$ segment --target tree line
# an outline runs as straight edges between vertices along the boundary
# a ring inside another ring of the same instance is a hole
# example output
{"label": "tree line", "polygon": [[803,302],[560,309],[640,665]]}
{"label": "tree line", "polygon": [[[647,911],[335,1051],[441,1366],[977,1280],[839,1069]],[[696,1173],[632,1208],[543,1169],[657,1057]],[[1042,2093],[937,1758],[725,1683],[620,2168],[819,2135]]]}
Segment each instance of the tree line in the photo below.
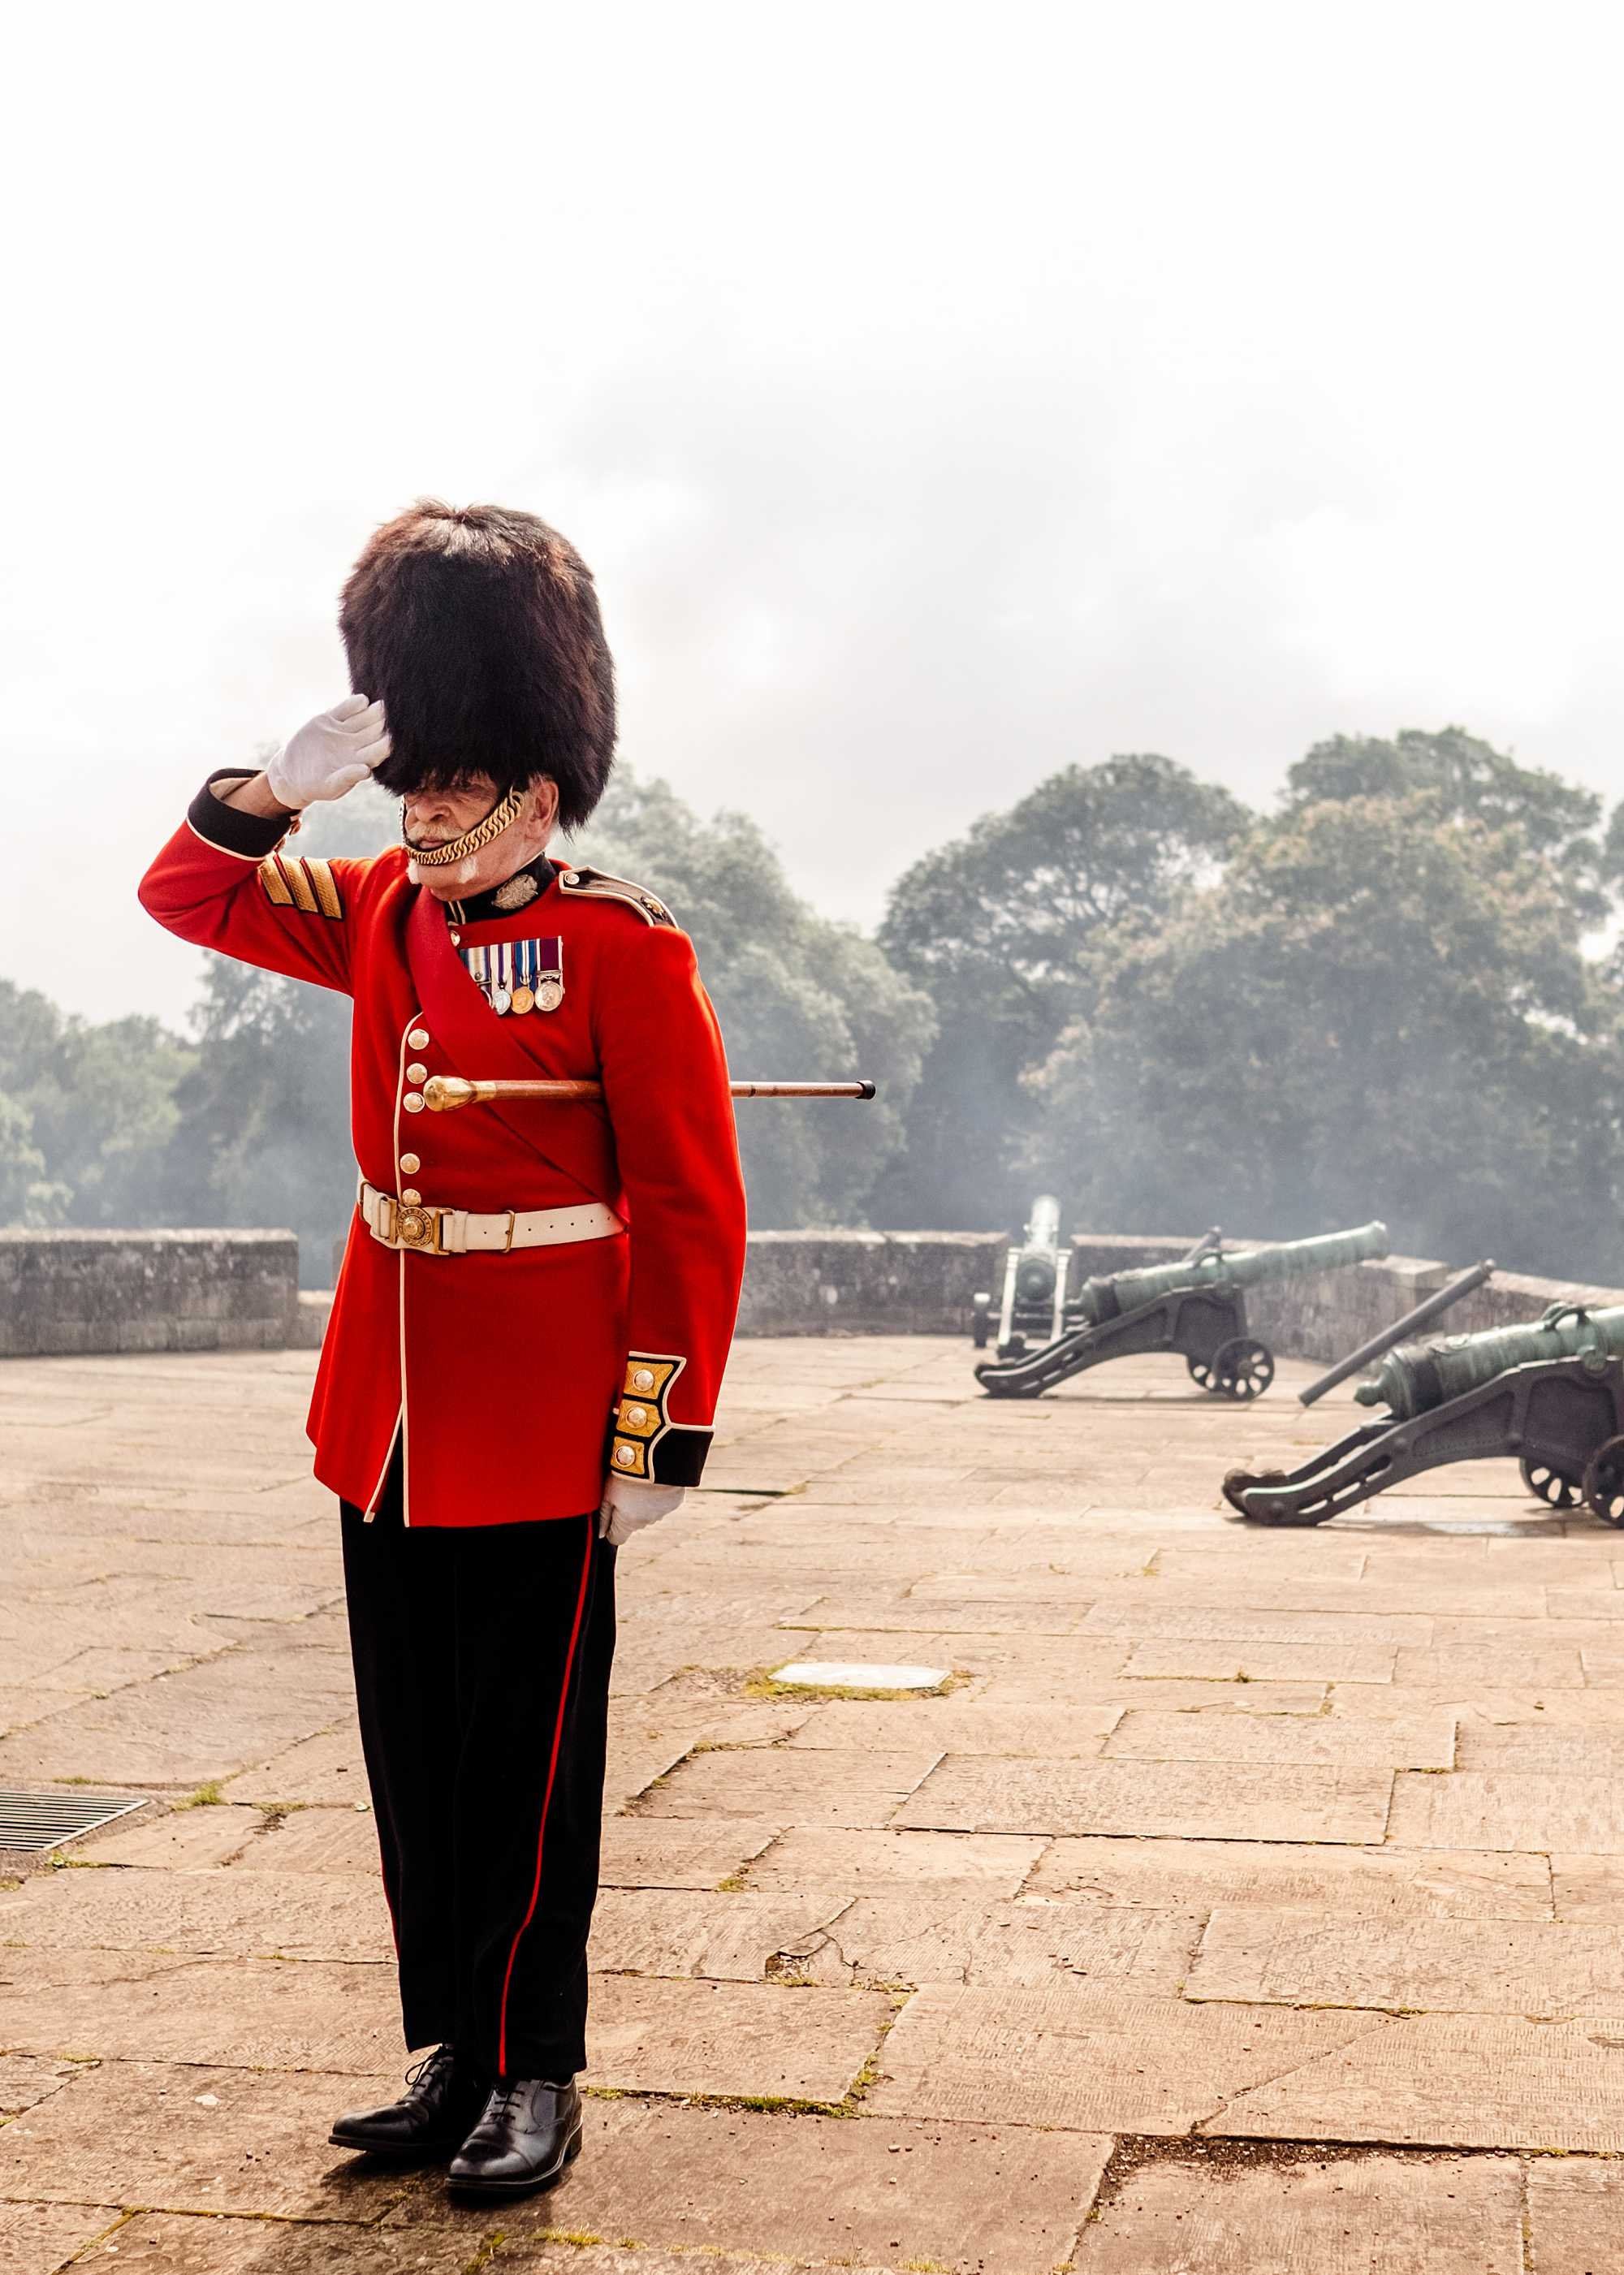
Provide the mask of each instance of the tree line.
{"label": "tree line", "polygon": [[[1133,754],[1064,768],[902,874],[875,935],[822,918],[791,889],[773,849],[744,816],[701,820],[665,784],[623,769],[574,857],[647,881],[691,931],[738,1072],[878,1078],[875,1106],[744,1110],[740,1130],[755,1224],[1014,1228],[1038,1189],[1058,1191],[1073,1226],[1180,1232],[1212,1223],[1280,1238],[1382,1215],[1402,1250],[1591,1280],[1623,1280],[1624,805],[1607,822],[1597,795],[1455,729],[1321,742],[1292,767],[1279,801],[1262,813],[1167,757]],[[324,1283],[352,1199],[347,1119],[347,1005],[321,992],[210,957],[189,1034],[142,1017],[92,1024],[0,982],[0,1215],[20,1224],[286,1223],[299,1233],[307,1282]],[[364,797],[312,818],[301,850],[367,853],[389,840],[392,812]]]}

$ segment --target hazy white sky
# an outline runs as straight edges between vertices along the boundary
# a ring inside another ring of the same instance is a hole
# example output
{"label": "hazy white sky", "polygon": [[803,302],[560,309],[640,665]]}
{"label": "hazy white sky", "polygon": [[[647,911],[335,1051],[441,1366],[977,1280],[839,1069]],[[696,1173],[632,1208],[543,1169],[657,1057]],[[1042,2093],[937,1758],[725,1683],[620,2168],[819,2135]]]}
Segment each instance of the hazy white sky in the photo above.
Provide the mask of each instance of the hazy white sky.
{"label": "hazy white sky", "polygon": [[705,807],[747,808],[823,908],[870,921],[908,860],[1066,760],[1157,749],[1261,798],[1322,734],[1457,722],[1618,795],[1623,496],[1617,17],[1598,8],[1284,5],[755,4],[186,7],[156,4],[35,11],[10,35],[0,587],[8,888],[0,904],[0,970],[84,1012],[185,1011],[198,963],[140,915],[133,881],[207,768],[245,757],[344,692],[335,594],[368,529],[419,493],[502,500],[554,518],[595,565],[623,678],[624,755]]}

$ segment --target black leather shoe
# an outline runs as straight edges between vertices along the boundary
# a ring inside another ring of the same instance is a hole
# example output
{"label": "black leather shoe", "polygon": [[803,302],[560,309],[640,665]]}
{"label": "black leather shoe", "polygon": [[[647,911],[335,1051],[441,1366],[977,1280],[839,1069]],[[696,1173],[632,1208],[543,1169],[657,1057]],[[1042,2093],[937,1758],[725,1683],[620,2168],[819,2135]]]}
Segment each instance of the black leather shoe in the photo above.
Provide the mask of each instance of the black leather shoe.
{"label": "black leather shoe", "polygon": [[457,2064],[451,2045],[441,2045],[407,2075],[407,2092],[397,2101],[372,2110],[346,2112],[336,2120],[329,2136],[332,2144],[380,2155],[434,2157],[451,2154],[458,2146],[488,2093],[488,2081],[468,2075]]}
{"label": "black leather shoe", "polygon": [[496,2086],[490,2093],[480,2117],[449,2167],[448,2185],[460,2192],[501,2197],[521,2196],[553,2186],[580,2151],[582,2127],[580,2096],[573,2079],[562,2083],[527,2078]]}

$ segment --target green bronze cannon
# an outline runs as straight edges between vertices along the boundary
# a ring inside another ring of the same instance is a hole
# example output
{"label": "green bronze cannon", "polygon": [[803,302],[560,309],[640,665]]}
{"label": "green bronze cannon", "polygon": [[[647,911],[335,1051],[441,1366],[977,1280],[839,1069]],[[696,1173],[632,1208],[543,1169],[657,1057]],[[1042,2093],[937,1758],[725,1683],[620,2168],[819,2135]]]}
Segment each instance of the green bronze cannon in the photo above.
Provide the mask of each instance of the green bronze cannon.
{"label": "green bronze cannon", "polygon": [[1168,1350],[1184,1357],[1191,1377],[1207,1391],[1243,1402],[1258,1396],[1273,1379],[1273,1355],[1248,1334],[1244,1296],[1246,1288],[1351,1265],[1387,1254],[1387,1228],[1375,1222],[1353,1230],[1243,1251],[1226,1251],[1217,1233],[1208,1235],[1184,1259],[1087,1280],[1066,1308],[1067,1329],[1036,1352],[976,1365],[976,1378],[992,1395],[1035,1397],[1076,1374],[1114,1358]]}
{"label": "green bronze cannon", "polygon": [[1582,1501],[1613,1523],[1624,1523],[1624,1306],[1593,1311],[1559,1302],[1535,1322],[1401,1344],[1385,1356],[1374,1378],[1355,1391],[1360,1404],[1387,1407],[1386,1417],[1363,1425],[1292,1473],[1234,1471],[1225,1482],[1225,1497],[1241,1515],[1261,1523],[1315,1525],[1395,1485],[1438,1466],[1462,1461],[1515,1456],[1529,1490],[1552,1508],[1569,1509]]}

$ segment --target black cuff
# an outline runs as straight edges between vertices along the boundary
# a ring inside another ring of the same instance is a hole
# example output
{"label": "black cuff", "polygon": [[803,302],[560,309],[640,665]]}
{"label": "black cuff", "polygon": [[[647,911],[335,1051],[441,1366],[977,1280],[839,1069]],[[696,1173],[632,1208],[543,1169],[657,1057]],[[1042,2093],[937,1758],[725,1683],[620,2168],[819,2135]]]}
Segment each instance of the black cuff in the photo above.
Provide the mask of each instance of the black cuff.
{"label": "black cuff", "polygon": [[652,1455],[652,1474],[654,1482],[668,1486],[698,1487],[714,1435],[711,1430],[677,1425],[670,1427],[653,1445]]}
{"label": "black cuff", "polygon": [[260,861],[276,850],[298,819],[293,813],[264,818],[227,805],[214,791],[216,782],[236,783],[253,779],[254,768],[230,767],[214,771],[192,801],[186,818],[193,832],[209,845],[246,859]]}

